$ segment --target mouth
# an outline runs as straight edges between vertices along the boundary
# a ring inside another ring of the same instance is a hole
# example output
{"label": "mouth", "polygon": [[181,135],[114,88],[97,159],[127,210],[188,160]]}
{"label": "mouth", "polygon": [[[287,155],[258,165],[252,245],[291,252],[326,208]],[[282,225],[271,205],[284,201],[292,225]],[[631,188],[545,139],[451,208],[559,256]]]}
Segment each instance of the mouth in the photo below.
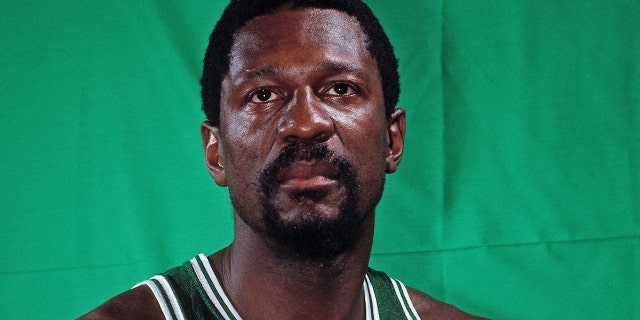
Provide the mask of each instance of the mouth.
{"label": "mouth", "polygon": [[296,161],[286,168],[280,171],[277,177],[277,181],[281,188],[288,191],[317,190],[328,188],[334,186],[338,183],[340,172],[338,168],[327,162],[309,161]]}

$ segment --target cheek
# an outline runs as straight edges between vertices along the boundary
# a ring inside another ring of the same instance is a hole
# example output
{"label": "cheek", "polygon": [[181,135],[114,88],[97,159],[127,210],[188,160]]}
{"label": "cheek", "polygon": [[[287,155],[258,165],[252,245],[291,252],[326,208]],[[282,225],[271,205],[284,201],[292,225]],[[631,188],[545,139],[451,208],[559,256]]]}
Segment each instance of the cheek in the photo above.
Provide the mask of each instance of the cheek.
{"label": "cheek", "polygon": [[[224,123],[220,123],[223,136],[223,142],[225,157],[225,169],[230,180],[252,179],[261,171],[270,148],[270,140],[266,130],[269,126],[257,124],[257,120],[246,116],[241,113],[226,116]],[[233,181],[228,182],[233,183]]]}
{"label": "cheek", "polygon": [[351,154],[358,155],[367,156],[369,161],[377,162],[377,160],[384,162],[388,143],[386,120],[383,116],[372,116],[370,113],[360,112],[353,114],[345,120],[341,121],[340,128],[340,139],[344,141],[348,152],[352,149],[357,151]]}
{"label": "cheek", "polygon": [[358,173],[358,178],[360,185],[367,187],[378,188],[380,181],[384,181],[386,170],[387,137],[386,130],[386,121],[381,121],[369,118],[369,121],[359,118],[341,126],[342,132],[340,139],[343,141],[345,150],[351,160],[356,166]]}

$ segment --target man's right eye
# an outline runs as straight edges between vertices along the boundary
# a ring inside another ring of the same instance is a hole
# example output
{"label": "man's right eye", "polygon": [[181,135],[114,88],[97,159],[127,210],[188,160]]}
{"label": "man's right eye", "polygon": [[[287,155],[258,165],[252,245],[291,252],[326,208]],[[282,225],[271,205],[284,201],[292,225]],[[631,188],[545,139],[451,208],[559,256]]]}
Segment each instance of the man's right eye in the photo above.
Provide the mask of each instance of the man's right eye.
{"label": "man's right eye", "polygon": [[263,88],[264,89],[260,89],[253,94],[250,99],[250,102],[255,103],[264,103],[277,99],[277,95],[274,93],[269,89]]}

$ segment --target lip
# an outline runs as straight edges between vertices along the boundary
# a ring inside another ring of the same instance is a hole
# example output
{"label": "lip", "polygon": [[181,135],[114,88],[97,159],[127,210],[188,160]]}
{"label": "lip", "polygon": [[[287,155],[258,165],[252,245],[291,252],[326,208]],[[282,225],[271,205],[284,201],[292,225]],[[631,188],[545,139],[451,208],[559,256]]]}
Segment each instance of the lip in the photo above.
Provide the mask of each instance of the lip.
{"label": "lip", "polygon": [[278,182],[282,188],[296,190],[310,190],[326,188],[336,184],[339,173],[338,169],[325,162],[303,162],[295,162],[288,167],[282,170],[278,175]]}

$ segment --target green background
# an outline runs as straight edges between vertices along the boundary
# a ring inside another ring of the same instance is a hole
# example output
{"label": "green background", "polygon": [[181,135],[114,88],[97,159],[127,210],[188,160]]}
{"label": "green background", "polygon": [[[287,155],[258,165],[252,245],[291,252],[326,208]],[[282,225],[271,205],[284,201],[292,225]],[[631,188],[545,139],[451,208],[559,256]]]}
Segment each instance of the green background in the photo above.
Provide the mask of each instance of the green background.
{"label": "green background", "polygon": [[[615,0],[571,1],[481,0],[437,1],[368,1],[380,18],[399,55],[403,90],[400,105],[408,110],[407,150],[399,172],[390,176],[378,211],[377,230],[371,265],[466,311],[498,319],[640,319],[640,1]],[[204,166],[199,135],[200,107],[198,82],[206,40],[226,1],[25,1],[3,1],[0,13],[0,213],[0,310],[2,319],[67,319],[80,315],[141,280],[179,264],[198,253],[211,253],[231,242],[232,213],[226,189],[216,187]]]}

